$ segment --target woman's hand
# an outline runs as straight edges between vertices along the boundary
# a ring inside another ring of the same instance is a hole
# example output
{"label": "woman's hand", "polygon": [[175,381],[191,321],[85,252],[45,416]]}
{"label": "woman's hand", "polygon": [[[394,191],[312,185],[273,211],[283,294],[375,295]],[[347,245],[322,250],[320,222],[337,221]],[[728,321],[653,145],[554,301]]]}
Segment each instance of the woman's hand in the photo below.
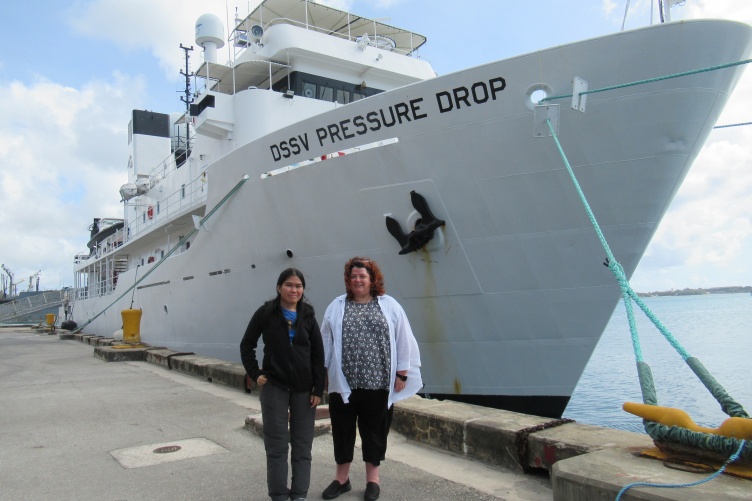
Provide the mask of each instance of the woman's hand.
{"label": "woman's hand", "polygon": [[262,374],[257,378],[256,382],[258,386],[262,386],[267,383],[267,378],[266,376]]}
{"label": "woman's hand", "polygon": [[321,400],[321,397],[311,395],[310,400],[311,404],[311,408],[314,408],[318,406]]}
{"label": "woman's hand", "polygon": [[404,389],[406,385],[406,381],[404,381],[398,376],[405,376],[407,375],[407,371],[401,371],[397,372],[397,377],[395,377],[395,386],[394,388],[396,392],[399,392]]}
{"label": "woman's hand", "polygon": [[398,378],[396,378],[395,383],[395,391],[398,392],[402,391],[405,387],[406,386],[406,382]]}

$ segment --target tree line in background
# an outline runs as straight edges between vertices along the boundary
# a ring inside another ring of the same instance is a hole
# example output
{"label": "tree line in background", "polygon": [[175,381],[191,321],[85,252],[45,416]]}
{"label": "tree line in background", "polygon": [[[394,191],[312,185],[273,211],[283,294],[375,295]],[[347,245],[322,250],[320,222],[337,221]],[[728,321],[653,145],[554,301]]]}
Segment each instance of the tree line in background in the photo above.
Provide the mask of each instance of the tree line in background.
{"label": "tree line in background", "polygon": [[668,291],[659,291],[644,293],[638,293],[638,296],[642,297],[665,296],[680,296],[693,295],[716,294],[747,293],[752,294],[752,286],[731,286],[727,287],[703,288],[686,288],[681,290],[675,289]]}

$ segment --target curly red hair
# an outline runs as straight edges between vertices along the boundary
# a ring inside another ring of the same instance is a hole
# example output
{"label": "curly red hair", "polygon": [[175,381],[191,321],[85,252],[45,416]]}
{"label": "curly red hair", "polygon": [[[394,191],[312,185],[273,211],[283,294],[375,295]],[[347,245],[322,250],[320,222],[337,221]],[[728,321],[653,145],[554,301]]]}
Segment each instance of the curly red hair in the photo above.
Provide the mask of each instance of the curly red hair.
{"label": "curly red hair", "polygon": [[382,273],[376,262],[367,257],[354,257],[347,261],[344,267],[344,278],[347,295],[347,300],[353,300],[353,294],[350,285],[350,275],[353,268],[362,268],[366,270],[370,276],[371,286],[370,292],[373,297],[384,295],[386,291],[384,283],[384,278]]}

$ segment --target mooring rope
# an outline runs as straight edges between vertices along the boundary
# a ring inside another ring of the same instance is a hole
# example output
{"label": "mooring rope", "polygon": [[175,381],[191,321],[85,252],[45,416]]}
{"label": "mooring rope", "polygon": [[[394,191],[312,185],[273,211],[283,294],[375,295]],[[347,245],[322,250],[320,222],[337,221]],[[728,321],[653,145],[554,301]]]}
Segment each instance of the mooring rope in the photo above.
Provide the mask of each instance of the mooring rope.
{"label": "mooring rope", "polygon": [[[580,93],[580,95],[592,94],[606,91],[613,90],[671,79],[686,76],[737,66],[751,63],[752,59],[723,64],[694,70],[666,75],[627,83],[590,90]],[[568,98],[574,95],[570,94],[560,95],[548,97],[541,99],[538,103],[560,99]]]}
{"label": "mooring rope", "polygon": [[632,289],[622,267],[615,258],[588,202],[565,154],[558,138],[549,119],[546,119],[546,123],[554,140],[559,153],[568,172],[590,221],[594,228],[603,248],[606,252],[607,258],[604,264],[611,270],[620,286],[627,311],[635,354],[638,361],[643,361],[642,352],[630,300],[634,300],[636,304],[640,307],[666,338],[685,360],[690,357],[688,353],[637,295]]}
{"label": "mooring rope", "polygon": [[[749,417],[743,407],[736,402],[704,367],[699,360],[689,354],[669,331],[643,302],[630,286],[623,269],[613,256],[564,153],[550,120],[545,120],[585,209],[607,255],[605,264],[611,270],[620,286],[627,314],[643,399],[646,404],[657,405],[657,398],[650,368],[644,361],[631,302],[635,302],[658,329],[664,337],[681,356],[704,385],[720,404],[723,411],[733,417]],[[629,87],[738,66],[750,63],[752,58],[740,61],[733,62],[621,84],[582,92],[580,95],[590,94]],[[658,424],[648,426],[646,421],[646,431],[655,439],[674,434],[674,430]],[[725,128],[752,125],[752,121],[718,126],[713,128]],[[574,96],[573,94],[545,97],[540,103]],[[729,439],[718,445],[725,449],[737,443],[735,439]],[[687,431],[692,436],[683,438],[697,439],[699,434]],[[752,457],[752,451],[748,451],[747,455]],[[714,437],[713,442],[719,442]]]}
{"label": "mooring rope", "polygon": [[743,126],[752,125],[752,122],[743,122],[745,123],[740,123],[730,124],[715,126],[714,129],[718,129],[736,127]]}
{"label": "mooring rope", "polygon": [[738,460],[743,449],[747,441],[742,440],[736,452],[730,456],[718,471],[705,478],[692,483],[678,484],[662,484],[643,482],[636,482],[625,486],[620,490],[615,499],[615,501],[620,501],[623,494],[631,488],[636,487],[670,488],[684,488],[696,486],[707,482],[717,477],[723,473],[728,465]]}
{"label": "mooring rope", "polygon": [[[657,400],[652,373],[648,365],[644,362],[631,301],[634,301],[681,356],[709,391],[721,405],[723,411],[734,417],[749,417],[741,405],[737,403],[709,373],[696,358],[691,356],[645,304],[631,287],[622,266],[617,262],[601,230],[568,160],[550,120],[546,118],[546,124],[577,192],[590,221],[593,226],[607,256],[605,264],[611,270],[620,286],[627,313],[634,352],[637,362],[637,367],[643,399],[646,404],[657,405]],[[656,435],[656,429],[663,436],[668,428],[660,426],[649,428],[646,424],[646,431],[655,439],[663,438]],[[737,443],[735,438],[715,437],[724,439],[722,446],[727,447]]]}
{"label": "mooring rope", "polygon": [[[169,257],[195,234],[198,232],[198,228],[194,228],[186,235],[150,269],[139,279],[137,280],[116,299],[93,317],[76,329],[71,332],[76,333],[80,333],[82,329],[90,324],[97,318],[103,314],[131,291],[134,290],[142,282]],[[234,193],[238,191],[243,184],[249,179],[249,175],[245,175],[227,194],[199,223],[199,227],[205,223]]]}

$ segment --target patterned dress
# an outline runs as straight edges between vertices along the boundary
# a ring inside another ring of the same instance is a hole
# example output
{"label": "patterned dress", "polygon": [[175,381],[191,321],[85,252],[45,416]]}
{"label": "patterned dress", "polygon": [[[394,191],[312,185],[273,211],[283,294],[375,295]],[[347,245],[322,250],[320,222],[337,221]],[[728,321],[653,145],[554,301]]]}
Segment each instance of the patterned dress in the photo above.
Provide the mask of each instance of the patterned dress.
{"label": "patterned dress", "polygon": [[376,298],[367,303],[361,304],[346,300],[342,331],[342,370],[351,389],[366,389],[371,390],[388,389],[390,384],[391,366],[389,331],[388,324]]}

